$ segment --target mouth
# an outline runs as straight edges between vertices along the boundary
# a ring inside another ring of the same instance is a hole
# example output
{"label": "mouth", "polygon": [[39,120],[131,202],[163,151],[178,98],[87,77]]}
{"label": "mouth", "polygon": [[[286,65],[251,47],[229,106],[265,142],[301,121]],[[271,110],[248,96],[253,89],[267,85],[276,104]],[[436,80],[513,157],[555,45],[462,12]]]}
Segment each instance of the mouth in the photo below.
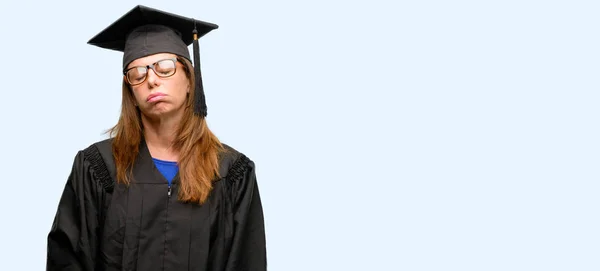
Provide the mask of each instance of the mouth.
{"label": "mouth", "polygon": [[154,93],[150,95],[147,98],[147,102],[154,102],[159,100],[163,98],[162,97],[166,96],[166,94],[162,93]]}

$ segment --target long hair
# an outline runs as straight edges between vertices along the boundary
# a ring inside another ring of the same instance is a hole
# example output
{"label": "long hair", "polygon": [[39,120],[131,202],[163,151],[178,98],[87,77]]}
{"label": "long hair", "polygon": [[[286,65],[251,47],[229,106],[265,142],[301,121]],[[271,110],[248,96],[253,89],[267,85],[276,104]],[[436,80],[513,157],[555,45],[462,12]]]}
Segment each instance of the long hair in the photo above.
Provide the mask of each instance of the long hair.
{"label": "long hair", "polygon": [[[173,149],[179,152],[179,162],[178,160],[180,187],[178,197],[181,201],[201,204],[205,202],[212,188],[212,181],[219,177],[219,166],[218,157],[220,152],[224,150],[223,146],[216,136],[210,131],[204,118],[194,114],[194,106],[195,84],[193,67],[190,61],[184,58],[178,57],[178,61],[182,63],[184,71],[191,87],[185,106],[183,117],[176,133]],[[135,105],[135,100],[130,87],[126,82],[124,77],[122,88],[122,105],[120,117],[116,125],[108,130],[112,139],[112,150],[117,172],[117,182],[129,184],[133,178],[132,171],[134,163],[139,153],[139,148],[143,135],[143,126],[141,120],[141,112]]]}

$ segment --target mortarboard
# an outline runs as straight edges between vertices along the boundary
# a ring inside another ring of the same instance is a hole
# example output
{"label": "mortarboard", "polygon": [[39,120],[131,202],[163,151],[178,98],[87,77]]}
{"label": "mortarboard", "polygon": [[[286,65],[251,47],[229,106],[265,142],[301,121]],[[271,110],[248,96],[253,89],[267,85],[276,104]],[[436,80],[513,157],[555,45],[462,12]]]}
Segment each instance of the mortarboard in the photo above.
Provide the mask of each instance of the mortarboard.
{"label": "mortarboard", "polygon": [[207,116],[207,111],[200,69],[198,38],[219,27],[214,24],[189,18],[144,6],[138,5],[88,41],[88,44],[107,49],[123,52],[123,70],[134,60],[138,58],[158,53],[173,53],[192,61],[189,55],[188,46],[193,43],[193,62],[196,82],[194,112],[203,117]]}

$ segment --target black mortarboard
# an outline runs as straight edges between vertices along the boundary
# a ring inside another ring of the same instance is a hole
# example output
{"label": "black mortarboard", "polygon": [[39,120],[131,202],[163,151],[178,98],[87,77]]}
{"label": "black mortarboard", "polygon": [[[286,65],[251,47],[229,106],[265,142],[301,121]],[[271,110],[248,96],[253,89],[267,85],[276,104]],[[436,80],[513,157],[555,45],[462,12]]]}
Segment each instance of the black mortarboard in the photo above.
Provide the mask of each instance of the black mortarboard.
{"label": "black mortarboard", "polygon": [[158,53],[173,53],[192,61],[189,55],[188,46],[193,43],[194,57],[193,61],[196,79],[195,112],[203,117],[207,116],[207,111],[200,69],[198,38],[219,27],[214,24],[185,17],[140,5],[138,5],[88,41],[89,44],[104,48],[123,52],[123,70],[135,59]]}

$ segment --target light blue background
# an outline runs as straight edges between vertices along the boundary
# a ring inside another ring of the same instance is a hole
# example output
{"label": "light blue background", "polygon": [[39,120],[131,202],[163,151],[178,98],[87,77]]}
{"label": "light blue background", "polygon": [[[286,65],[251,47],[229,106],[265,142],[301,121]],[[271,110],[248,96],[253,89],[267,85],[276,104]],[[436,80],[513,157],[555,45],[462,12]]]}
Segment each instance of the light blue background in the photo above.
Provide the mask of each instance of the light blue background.
{"label": "light blue background", "polygon": [[[209,114],[209,125],[222,140],[248,155],[256,163],[266,219],[269,270],[600,270],[599,169],[600,160],[599,97],[599,4],[595,1],[255,1],[146,1],[141,4],[219,24],[220,28],[201,39],[201,56]],[[105,137],[102,133],[116,122],[120,110],[121,54],[87,45],[88,40],[139,2],[4,1],[0,6],[1,130],[2,207],[0,270],[44,270],[47,237],[62,189],[77,151]]]}

